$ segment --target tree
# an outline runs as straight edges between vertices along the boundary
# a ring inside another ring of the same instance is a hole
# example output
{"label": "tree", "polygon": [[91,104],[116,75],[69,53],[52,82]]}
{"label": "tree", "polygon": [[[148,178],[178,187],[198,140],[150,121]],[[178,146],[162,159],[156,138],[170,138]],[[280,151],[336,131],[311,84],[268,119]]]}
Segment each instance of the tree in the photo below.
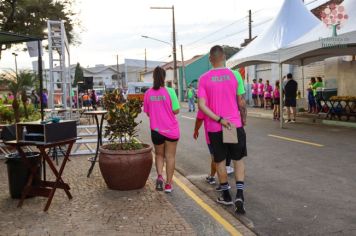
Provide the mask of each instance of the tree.
{"label": "tree", "polygon": [[240,51],[240,48],[233,47],[226,45],[221,46],[223,47],[226,55],[226,59],[229,59],[230,58],[235,54]]}
{"label": "tree", "polygon": [[[47,20],[64,20],[69,43],[74,43],[78,42],[75,36],[74,30],[75,26],[79,26],[80,24],[79,20],[75,18],[75,14],[72,6],[75,0],[63,0],[59,1],[51,0],[0,0],[0,30],[3,31],[35,36],[43,38],[46,34],[45,31],[47,28]],[[12,45],[0,45],[0,57],[1,55],[1,50],[9,49]]]}
{"label": "tree", "polygon": [[25,71],[21,71],[17,74],[13,72],[8,72],[1,75],[1,83],[5,85],[12,94],[13,94],[14,98],[12,105],[14,112],[16,122],[20,122],[20,114],[19,110],[20,106],[19,101],[19,95],[21,95],[21,100],[23,104],[25,113],[25,117],[28,118],[27,101],[28,100],[26,92],[30,89],[35,81],[36,77],[34,73],[27,71],[23,70]]}
{"label": "tree", "polygon": [[83,70],[79,63],[77,63],[75,70],[74,80],[73,83],[73,87],[76,87],[78,82],[83,82],[84,80],[84,75]]}

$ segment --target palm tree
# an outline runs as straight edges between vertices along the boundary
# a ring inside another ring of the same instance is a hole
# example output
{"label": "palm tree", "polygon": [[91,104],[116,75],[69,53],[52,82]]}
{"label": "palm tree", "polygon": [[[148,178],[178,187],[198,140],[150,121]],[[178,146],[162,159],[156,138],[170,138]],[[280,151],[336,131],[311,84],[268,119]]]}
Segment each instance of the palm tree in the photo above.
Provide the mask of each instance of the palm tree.
{"label": "palm tree", "polygon": [[7,72],[1,75],[1,83],[5,84],[5,85],[14,96],[14,99],[12,105],[14,112],[16,122],[20,122],[20,115],[19,110],[20,106],[19,101],[19,95],[21,95],[21,100],[23,104],[25,113],[25,117],[28,118],[27,101],[27,96],[26,91],[32,87],[36,77],[34,73],[30,72],[31,71],[22,70],[17,74],[12,71],[11,72]]}

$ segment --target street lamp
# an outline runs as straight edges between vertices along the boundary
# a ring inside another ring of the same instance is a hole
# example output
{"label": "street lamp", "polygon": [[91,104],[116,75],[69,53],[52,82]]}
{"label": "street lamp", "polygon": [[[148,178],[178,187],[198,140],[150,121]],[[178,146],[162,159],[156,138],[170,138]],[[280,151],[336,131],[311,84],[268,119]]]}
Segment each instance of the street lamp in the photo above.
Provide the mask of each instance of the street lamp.
{"label": "street lamp", "polygon": [[[177,65],[176,48],[176,37],[175,22],[175,18],[174,5],[171,6],[173,7],[152,7],[149,9],[166,10],[172,10],[172,21],[173,35],[172,39],[173,38],[173,59],[174,77],[174,83],[176,88],[178,88],[178,80],[177,69]],[[178,93],[179,93],[179,89],[178,89]]]}
{"label": "street lamp", "polygon": [[165,41],[155,38],[144,35],[140,36],[143,38],[149,39],[163,43],[167,44],[171,46],[172,46],[172,43]]}
{"label": "street lamp", "polygon": [[16,77],[18,73],[17,64],[17,58],[18,54],[16,53],[12,53],[13,57],[14,55],[15,61],[15,67]]}

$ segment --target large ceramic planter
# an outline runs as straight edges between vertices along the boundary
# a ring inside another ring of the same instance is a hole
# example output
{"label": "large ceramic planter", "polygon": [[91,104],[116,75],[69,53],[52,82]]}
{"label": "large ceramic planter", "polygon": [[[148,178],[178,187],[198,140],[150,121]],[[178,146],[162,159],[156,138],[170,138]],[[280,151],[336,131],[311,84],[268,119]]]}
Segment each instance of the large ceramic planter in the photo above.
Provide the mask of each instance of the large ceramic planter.
{"label": "large ceramic planter", "polygon": [[111,150],[105,149],[106,145],[100,146],[99,164],[102,175],[108,188],[115,190],[132,190],[139,189],[144,187],[149,176],[152,166],[152,147],[148,145],[144,144],[144,148],[139,150],[130,150],[126,151],[122,150]]}

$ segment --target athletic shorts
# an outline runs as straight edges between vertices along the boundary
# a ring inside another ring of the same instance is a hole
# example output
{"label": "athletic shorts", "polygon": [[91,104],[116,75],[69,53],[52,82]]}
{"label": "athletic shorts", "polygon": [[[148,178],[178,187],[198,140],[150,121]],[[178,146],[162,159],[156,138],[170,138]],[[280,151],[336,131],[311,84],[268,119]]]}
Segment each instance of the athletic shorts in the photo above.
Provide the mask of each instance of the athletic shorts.
{"label": "athletic shorts", "polygon": [[158,132],[153,130],[151,130],[151,138],[154,145],[160,145],[165,143],[165,141],[173,142],[177,142],[179,139],[172,139],[165,136],[164,136]]}
{"label": "athletic shorts", "polygon": [[278,97],[277,99],[273,99],[273,104],[276,105],[280,105],[280,100]]}
{"label": "athletic shorts", "polygon": [[259,98],[258,97],[258,95],[256,94],[252,94],[252,98],[255,99]]}
{"label": "athletic shorts", "polygon": [[264,98],[264,96],[265,95],[261,94],[260,93],[259,98]]}
{"label": "athletic shorts", "polygon": [[212,144],[208,144],[209,153],[212,155],[214,154],[213,149],[211,145]]}
{"label": "athletic shorts", "polygon": [[218,132],[209,132],[210,144],[212,148],[214,151],[214,162],[218,163],[224,161],[229,156],[232,160],[236,160],[236,161],[240,160],[247,155],[246,135],[245,131],[243,127],[237,129],[238,143],[236,144],[227,144],[223,143],[223,136],[222,131]]}
{"label": "athletic shorts", "polygon": [[285,106],[288,107],[296,107],[296,98],[285,98]]}

